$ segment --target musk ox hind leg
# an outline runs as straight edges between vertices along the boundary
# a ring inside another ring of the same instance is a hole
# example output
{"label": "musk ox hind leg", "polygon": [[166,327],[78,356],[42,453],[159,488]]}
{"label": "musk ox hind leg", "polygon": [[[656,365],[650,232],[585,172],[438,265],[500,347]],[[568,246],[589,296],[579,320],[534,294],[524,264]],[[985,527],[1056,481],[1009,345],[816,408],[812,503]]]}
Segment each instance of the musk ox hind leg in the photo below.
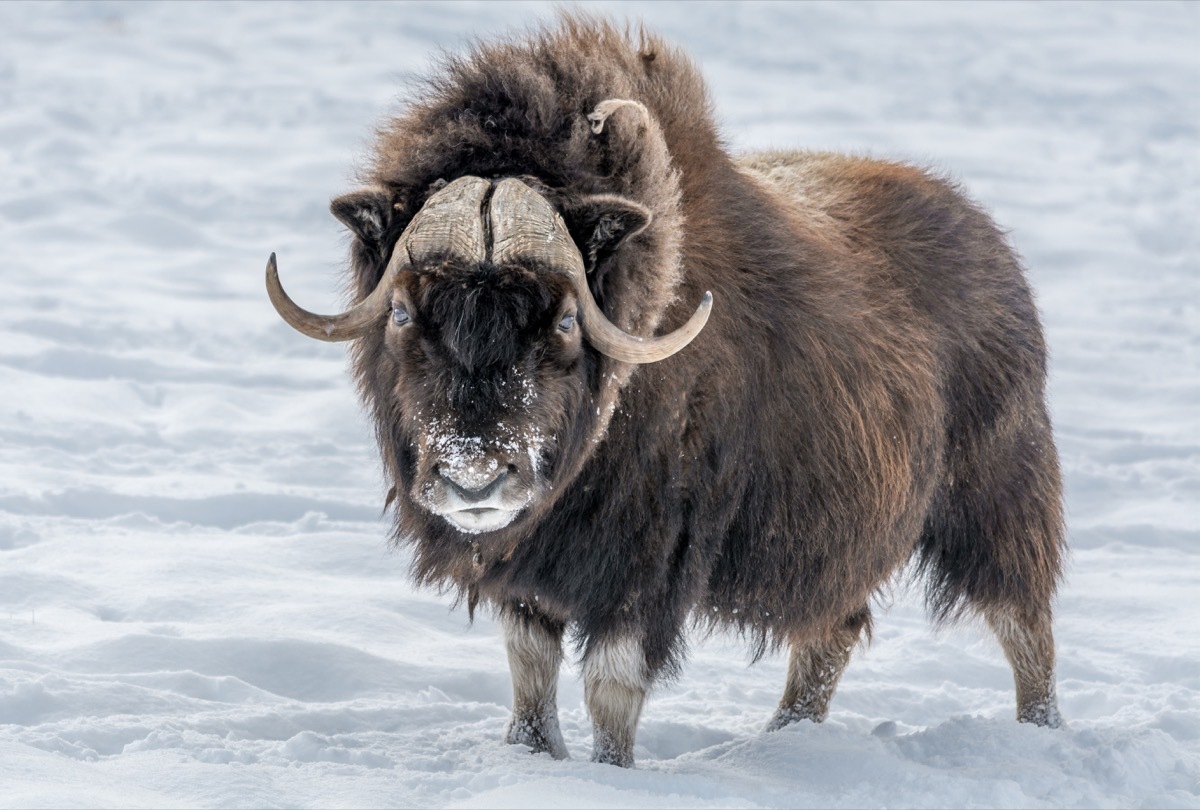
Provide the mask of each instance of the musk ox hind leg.
{"label": "musk ox hind leg", "polygon": [[928,576],[928,599],[934,618],[943,622],[971,611],[983,617],[996,635],[1013,670],[1017,696],[1017,720],[1055,728],[1063,724],[1056,704],[1054,680],[1055,648],[1052,632],[1052,602],[1061,575],[1064,541],[1060,472],[1048,421],[1039,406],[1006,413],[991,432],[961,443],[951,477],[952,485],[928,519],[920,545],[920,567]]}
{"label": "musk ox hind leg", "polygon": [[1021,611],[1008,608],[993,608],[985,612],[986,620],[998,639],[1013,671],[1017,698],[1017,721],[1053,728],[1061,727],[1063,722],[1058,710],[1055,686],[1055,652],[1049,610]]}
{"label": "musk ox hind leg", "polygon": [[641,641],[635,636],[621,636],[589,644],[583,663],[583,674],[586,704],[593,723],[593,761],[631,768],[634,764],[633,749],[638,721],[652,679]]}
{"label": "musk ox hind leg", "polygon": [[501,615],[513,688],[513,715],[505,736],[505,743],[526,745],[535,753],[549,753],[554,759],[568,759],[568,753],[561,733],[556,702],[557,683],[562,654],[563,625],[541,616],[515,609],[503,611]]}
{"label": "musk ox hind leg", "polygon": [[847,619],[827,636],[793,642],[790,648],[785,690],[778,709],[766,727],[766,731],[774,731],[801,720],[821,722],[827,717],[830,702],[840,678],[863,631],[870,623],[869,609],[865,607]]}

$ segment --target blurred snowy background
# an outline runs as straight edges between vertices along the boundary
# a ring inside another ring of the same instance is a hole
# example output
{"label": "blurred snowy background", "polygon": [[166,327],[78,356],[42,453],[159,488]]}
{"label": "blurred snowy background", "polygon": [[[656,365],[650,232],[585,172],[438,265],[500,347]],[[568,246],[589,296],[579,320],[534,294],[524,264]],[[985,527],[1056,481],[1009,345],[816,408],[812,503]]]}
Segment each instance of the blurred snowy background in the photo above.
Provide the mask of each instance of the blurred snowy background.
{"label": "blurred snowy background", "polygon": [[294,298],[316,311],[336,308],[347,238],[327,211],[328,199],[347,190],[374,130],[437,53],[553,15],[543,3],[94,3],[0,3],[0,806],[692,806],[1200,807],[1200,67],[1200,3],[587,3],[584,7],[644,22],[689,50],[706,73],[729,144],[846,150],[919,162],[956,176],[1008,229],[1027,262],[1053,350],[1051,400],[1066,476],[1073,563],[1059,601],[1060,697],[1070,728],[1055,732],[1016,725],[1009,671],[996,644],[976,626],[931,633],[914,594],[899,593],[880,608],[873,646],[855,655],[826,724],[761,735],[784,682],[779,658],[751,666],[733,639],[698,641],[682,679],[655,692],[641,723],[635,772],[589,764],[590,733],[575,669],[560,681],[563,728],[574,759],[563,764],[500,744],[510,699],[503,649],[495,627],[407,584],[405,554],[388,551],[376,451],[345,372],[345,350],[298,337],[273,314],[263,290],[262,267],[273,249]]}

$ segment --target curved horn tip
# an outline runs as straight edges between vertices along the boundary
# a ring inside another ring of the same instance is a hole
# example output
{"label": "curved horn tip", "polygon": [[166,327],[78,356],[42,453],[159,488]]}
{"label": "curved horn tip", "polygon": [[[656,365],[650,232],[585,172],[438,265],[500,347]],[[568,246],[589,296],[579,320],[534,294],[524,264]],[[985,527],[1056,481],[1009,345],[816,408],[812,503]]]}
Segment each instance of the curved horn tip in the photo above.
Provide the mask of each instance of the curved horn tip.
{"label": "curved horn tip", "polygon": [[276,257],[273,252],[269,257],[266,269],[266,285],[269,299],[276,311],[288,325],[308,337],[331,342],[341,342],[361,337],[371,328],[382,312],[388,289],[386,282],[387,276],[382,279],[374,292],[354,307],[336,316],[322,316],[307,311],[299,307],[284,291],[278,277]]}
{"label": "curved horn tip", "polygon": [[695,323],[698,325],[697,332],[706,324],[712,309],[713,299],[713,295],[711,291],[706,291],[702,297],[696,309],[685,326],[689,326]]}

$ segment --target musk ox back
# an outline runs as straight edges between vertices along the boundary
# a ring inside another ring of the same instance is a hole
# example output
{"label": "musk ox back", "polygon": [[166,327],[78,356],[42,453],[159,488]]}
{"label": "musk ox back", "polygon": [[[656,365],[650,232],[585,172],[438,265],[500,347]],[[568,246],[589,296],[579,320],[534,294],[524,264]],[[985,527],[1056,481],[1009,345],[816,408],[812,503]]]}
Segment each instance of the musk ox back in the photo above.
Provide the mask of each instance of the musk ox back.
{"label": "musk ox back", "polygon": [[282,317],[312,338],[352,341],[354,373],[375,425],[395,510],[397,542],[412,544],[416,580],[456,589],[472,611],[480,602],[496,609],[504,628],[515,699],[507,740],[565,758],[555,702],[564,634],[578,639],[596,760],[628,766],[646,689],[679,667],[687,624],[731,628],[747,636],[756,655],[786,645],[790,662],[783,699],[768,729],[802,719],[820,721],[853,647],[870,628],[870,597],[911,560],[927,579],[930,610],[939,621],[977,613],[994,629],[1015,672],[1018,720],[1057,726],[1050,610],[1063,552],[1059,470],[1044,398],[1045,350],[1035,307],[1018,261],[995,224],[951,183],[910,166],[824,153],[776,152],[732,157],[717,136],[703,82],[689,59],[650,34],[630,35],[601,20],[566,14],[556,26],[449,57],[400,116],[382,127],[364,189],[333,200],[332,212],[351,229],[354,307],[338,316],[313,316],[287,299],[270,262],[267,287]]}

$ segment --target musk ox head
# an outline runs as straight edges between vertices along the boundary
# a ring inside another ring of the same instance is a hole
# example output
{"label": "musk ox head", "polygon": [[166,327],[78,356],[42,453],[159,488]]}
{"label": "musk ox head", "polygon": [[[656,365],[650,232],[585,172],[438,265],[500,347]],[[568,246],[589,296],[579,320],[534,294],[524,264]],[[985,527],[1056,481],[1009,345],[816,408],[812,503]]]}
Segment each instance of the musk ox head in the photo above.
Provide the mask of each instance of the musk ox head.
{"label": "musk ox head", "polygon": [[[614,326],[594,298],[582,255],[562,215],[545,195],[517,177],[494,180],[464,175],[432,193],[395,242],[385,270],[375,290],[342,315],[320,316],[301,309],[282,291],[273,254],[267,268],[268,291],[275,308],[288,324],[309,337],[333,342],[365,338],[373,347],[363,383],[375,407],[377,427],[403,508],[422,511],[409,525],[419,532],[439,524],[470,535],[497,531],[536,513],[579,458],[603,417],[597,404],[601,355],[631,364],[655,362],[680,351],[704,328],[712,302],[708,293],[685,325],[661,337],[639,337]],[[591,208],[591,227],[605,232],[588,242],[593,253],[598,239],[613,245],[645,228],[650,216],[641,205],[600,194],[580,208]],[[359,215],[371,218],[371,207],[358,202]]]}

